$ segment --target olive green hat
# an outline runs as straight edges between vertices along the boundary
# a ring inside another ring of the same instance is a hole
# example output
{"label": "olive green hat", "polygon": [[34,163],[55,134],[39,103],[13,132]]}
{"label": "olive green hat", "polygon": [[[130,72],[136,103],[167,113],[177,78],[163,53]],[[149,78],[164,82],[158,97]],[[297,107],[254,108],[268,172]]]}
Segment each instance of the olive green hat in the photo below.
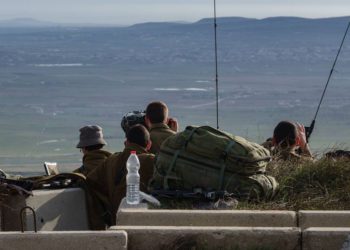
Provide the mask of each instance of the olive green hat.
{"label": "olive green hat", "polygon": [[107,145],[106,141],[103,138],[102,128],[100,126],[94,125],[90,125],[80,128],[80,140],[76,147],[78,148],[82,148],[90,146],[99,145]]}

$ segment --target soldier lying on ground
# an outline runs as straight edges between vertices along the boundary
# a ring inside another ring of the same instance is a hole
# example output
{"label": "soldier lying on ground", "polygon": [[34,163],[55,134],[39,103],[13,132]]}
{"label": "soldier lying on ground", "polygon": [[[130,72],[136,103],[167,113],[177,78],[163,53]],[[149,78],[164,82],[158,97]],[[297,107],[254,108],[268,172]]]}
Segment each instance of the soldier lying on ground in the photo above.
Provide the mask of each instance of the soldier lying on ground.
{"label": "soldier lying on ground", "polygon": [[[154,155],[147,152],[151,146],[150,135],[146,128],[139,124],[131,127],[127,133],[124,152],[116,153],[114,154],[107,159],[104,164],[92,171],[87,177],[87,181],[89,197],[89,215],[91,219],[90,223],[92,229],[96,230],[105,228],[105,224],[110,225],[115,225],[116,221],[116,214],[121,200],[126,194],[126,173],[127,175],[126,163],[131,151],[136,151],[140,162],[140,189],[146,192],[148,183],[153,174]],[[101,203],[96,203],[98,201]]]}
{"label": "soldier lying on ground", "polygon": [[170,136],[175,135],[178,130],[178,123],[176,119],[169,118],[168,115],[169,111],[167,105],[163,102],[153,102],[148,105],[146,111],[145,122],[150,132],[150,137],[152,142],[152,146],[150,152],[156,154],[160,149],[162,142]]}
{"label": "soldier lying on ground", "polygon": [[266,141],[263,145],[270,150],[274,158],[274,159],[291,160],[311,160],[313,158],[306,140],[305,127],[301,124],[288,121],[281,121],[275,128],[271,139]]}
{"label": "soldier lying on ground", "polygon": [[94,169],[103,164],[106,159],[111,155],[111,153],[102,149],[107,143],[103,138],[102,127],[95,125],[84,126],[84,127],[80,128],[80,138],[79,142],[76,147],[80,149],[83,154],[82,166],[74,171],[76,173],[80,173],[86,176],[89,173]]}

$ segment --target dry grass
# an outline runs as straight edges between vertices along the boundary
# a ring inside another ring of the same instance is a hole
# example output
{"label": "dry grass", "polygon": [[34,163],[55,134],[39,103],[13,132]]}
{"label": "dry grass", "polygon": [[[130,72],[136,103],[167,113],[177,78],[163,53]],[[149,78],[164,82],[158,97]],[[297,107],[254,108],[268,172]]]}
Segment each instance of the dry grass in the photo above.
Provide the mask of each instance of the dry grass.
{"label": "dry grass", "polygon": [[[252,209],[275,210],[300,210],[304,209],[311,210],[337,210],[350,209],[350,160],[340,160],[334,161],[332,160],[322,159],[315,162],[306,162],[302,163],[290,162],[273,162],[268,167],[268,174],[275,177],[280,184],[279,191],[272,201],[254,202],[240,201],[235,209]],[[167,208],[187,209],[196,208],[191,201],[185,201],[167,200],[162,207]]]}
{"label": "dry grass", "polygon": [[268,169],[269,174],[276,178],[280,185],[279,191],[273,201],[258,203],[241,202],[238,207],[241,209],[282,209],[295,210],[308,209],[335,210],[350,209],[350,160],[337,160],[337,161],[322,159],[315,162],[296,163],[284,162],[276,162],[271,164]]}

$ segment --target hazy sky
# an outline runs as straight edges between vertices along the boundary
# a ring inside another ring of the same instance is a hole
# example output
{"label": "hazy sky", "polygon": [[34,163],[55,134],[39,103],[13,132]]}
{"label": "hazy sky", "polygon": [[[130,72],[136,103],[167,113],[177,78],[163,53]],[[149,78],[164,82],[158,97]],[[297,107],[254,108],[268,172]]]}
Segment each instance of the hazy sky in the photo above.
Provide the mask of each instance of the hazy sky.
{"label": "hazy sky", "polygon": [[[204,17],[208,17],[212,16],[213,0],[102,0],[0,0],[0,19],[7,19],[28,17],[47,21],[75,23],[94,23],[119,24],[123,25],[149,21],[195,21]],[[217,0],[217,12],[218,16],[239,16],[260,18],[272,16],[291,16],[314,17],[346,16],[350,15],[350,0]]]}

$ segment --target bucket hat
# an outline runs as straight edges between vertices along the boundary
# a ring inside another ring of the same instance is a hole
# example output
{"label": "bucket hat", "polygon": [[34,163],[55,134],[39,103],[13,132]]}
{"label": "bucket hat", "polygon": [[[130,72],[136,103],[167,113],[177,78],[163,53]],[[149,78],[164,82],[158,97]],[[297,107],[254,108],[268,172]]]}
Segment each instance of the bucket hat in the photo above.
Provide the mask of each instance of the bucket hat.
{"label": "bucket hat", "polygon": [[102,128],[100,126],[94,125],[89,125],[81,128],[80,129],[80,138],[79,142],[76,147],[78,148],[82,148],[90,146],[99,145],[107,145],[106,141],[103,138]]}

